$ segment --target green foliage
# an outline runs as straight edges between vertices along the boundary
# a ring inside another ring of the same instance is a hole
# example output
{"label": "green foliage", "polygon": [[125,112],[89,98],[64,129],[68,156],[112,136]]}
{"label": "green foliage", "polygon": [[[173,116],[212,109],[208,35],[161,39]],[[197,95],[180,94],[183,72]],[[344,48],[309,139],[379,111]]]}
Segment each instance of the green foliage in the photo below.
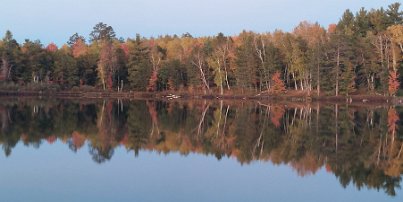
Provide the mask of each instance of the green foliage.
{"label": "green foliage", "polygon": [[309,175],[323,169],[337,178],[343,187],[349,185],[360,189],[365,188],[384,191],[388,195],[394,195],[400,186],[402,172],[400,150],[402,143],[401,133],[396,133],[403,127],[399,119],[403,112],[401,108],[372,106],[365,108],[350,107],[346,105],[322,105],[318,107],[288,103],[286,105],[279,103],[264,106],[255,102],[189,102],[136,101],[123,103],[110,101],[61,101],[49,99],[39,101],[30,99],[28,103],[23,100],[5,100],[0,103],[1,126],[0,131],[0,144],[6,156],[11,155],[17,145],[32,146],[39,149],[42,144],[51,144],[58,139],[75,153],[87,143],[94,162],[102,163],[113,158],[115,148],[124,148],[138,156],[143,152],[194,154],[213,156],[217,158],[230,157],[243,165],[256,162],[291,166],[300,176]]}
{"label": "green foliage", "polygon": [[236,53],[236,60],[235,62],[237,67],[235,71],[235,77],[237,82],[237,86],[243,88],[241,89],[247,88],[256,87],[256,72],[258,65],[258,61],[254,53],[255,51],[253,45],[253,37],[252,33],[244,31],[240,35],[241,44],[237,48]]}
{"label": "green foliage", "polygon": [[239,89],[250,92],[270,90],[272,74],[278,71],[289,91],[293,89],[309,95],[316,90],[324,95],[347,95],[358,89],[360,93],[370,93],[387,94],[389,73],[391,70],[399,72],[397,80],[403,80],[402,33],[403,12],[400,3],[394,3],[385,8],[366,10],[362,8],[355,14],[348,10],[343,13],[338,23],[329,26],[328,32],[317,23],[302,22],[291,32],[276,31],[272,33],[255,33],[251,31],[244,31],[238,35],[230,37],[220,33],[212,37],[194,37],[187,32],[181,36],[160,36],[156,38],[141,38],[138,34],[136,39],[117,39],[116,34],[111,26],[101,22],[94,26],[87,45],[85,38],[77,33],[73,34],[66,44],[59,48],[52,43],[44,47],[40,42],[27,40],[19,45],[8,30],[0,42],[0,81],[14,83],[18,85],[27,85],[31,83],[58,84],[64,89],[85,85],[112,90],[121,89],[143,91],[149,89],[162,91],[167,90],[181,90],[211,92],[230,93],[234,89],[234,94]]}
{"label": "green foliage", "polygon": [[149,79],[151,75],[151,64],[149,58],[149,49],[143,44],[142,40],[138,34],[135,40],[130,41],[134,47],[129,51],[128,70],[128,78],[130,85],[132,89],[145,91],[148,84]]}
{"label": "green foliage", "polygon": [[[93,27],[93,30],[90,34],[90,40],[93,41],[112,41],[114,38],[115,40],[116,35],[112,27],[104,23],[100,22]],[[73,41],[75,37],[76,38],[78,38],[73,35]]]}
{"label": "green foliage", "polygon": [[90,85],[94,86],[96,83],[97,79],[97,75],[96,71],[97,65],[98,55],[93,53],[89,53],[84,55],[83,55],[76,58],[77,64],[78,74],[80,79],[80,83],[84,85]]}
{"label": "green foliage", "polygon": [[55,82],[59,83],[60,84],[64,87],[70,88],[79,84],[79,81],[77,64],[76,60],[69,54],[61,50],[57,52],[56,56],[55,69],[52,76]]}
{"label": "green foliage", "polygon": [[351,63],[347,63],[341,75],[340,90],[341,93],[347,96],[356,91],[356,82],[354,65]]}
{"label": "green foliage", "polygon": [[[67,41],[67,43],[69,46],[73,46],[78,40],[80,40],[84,42],[85,42],[85,38],[77,33],[73,34],[69,39],[69,41]],[[94,34],[96,34],[95,32]]]}
{"label": "green foliage", "polygon": [[173,60],[165,63],[162,66],[158,73],[158,77],[157,88],[159,90],[163,90],[178,89],[185,86],[187,83],[187,70],[184,66],[179,60]]}

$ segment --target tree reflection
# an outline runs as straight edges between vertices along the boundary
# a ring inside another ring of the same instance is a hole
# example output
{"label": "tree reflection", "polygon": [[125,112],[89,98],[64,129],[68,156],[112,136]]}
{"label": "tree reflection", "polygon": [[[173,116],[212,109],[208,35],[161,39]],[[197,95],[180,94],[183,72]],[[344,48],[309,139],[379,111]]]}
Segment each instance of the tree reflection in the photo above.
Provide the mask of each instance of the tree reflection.
{"label": "tree reflection", "polygon": [[137,156],[143,150],[165,153],[178,152],[184,155],[195,153],[215,156],[219,159],[226,157],[236,158],[242,165],[257,161],[270,161],[274,164],[288,164],[301,176],[314,174],[322,168],[335,174],[343,188],[351,184],[360,189],[365,187],[384,191],[389,195],[396,195],[395,189],[400,187],[403,170],[403,157],[402,124],[403,108],[390,106],[358,106],[342,104],[313,104],[246,102],[197,100],[189,102],[137,101],[106,100],[94,101],[22,101],[4,101],[0,106],[0,143],[6,156],[10,155],[16,144],[20,142],[28,146],[39,147],[43,143],[64,142],[74,153],[88,144],[90,154],[95,162],[102,163],[112,158],[115,149],[120,146],[132,151]]}

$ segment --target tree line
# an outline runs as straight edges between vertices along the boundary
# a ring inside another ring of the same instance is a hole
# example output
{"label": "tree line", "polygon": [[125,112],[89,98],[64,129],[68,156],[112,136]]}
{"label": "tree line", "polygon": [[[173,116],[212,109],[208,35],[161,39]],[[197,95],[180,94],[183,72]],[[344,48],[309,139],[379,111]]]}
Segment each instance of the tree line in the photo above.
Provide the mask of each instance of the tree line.
{"label": "tree line", "polygon": [[367,10],[363,8],[356,13],[346,10],[337,24],[332,24],[326,29],[317,23],[301,22],[291,33],[278,30],[271,33],[257,33],[250,31],[244,31],[235,36],[226,36],[222,33],[208,37],[194,37],[187,32],[181,36],[173,35],[145,38],[137,34],[135,38],[122,39],[117,37],[112,27],[101,22],[94,26],[88,41],[82,36],[76,33],[69,38],[68,42],[58,48],[54,43],[44,46],[39,40],[33,41],[27,39],[22,45],[17,42],[9,30],[0,42],[0,82],[20,87],[36,84],[55,86],[62,89],[69,89],[77,87],[88,87],[105,90],[126,91],[151,91],[182,90],[190,92],[217,93],[221,94],[239,92],[280,93],[291,90],[316,95],[350,95],[356,93],[371,94],[395,95],[401,87],[403,68],[403,12],[400,7],[400,3],[394,3],[385,8]]}

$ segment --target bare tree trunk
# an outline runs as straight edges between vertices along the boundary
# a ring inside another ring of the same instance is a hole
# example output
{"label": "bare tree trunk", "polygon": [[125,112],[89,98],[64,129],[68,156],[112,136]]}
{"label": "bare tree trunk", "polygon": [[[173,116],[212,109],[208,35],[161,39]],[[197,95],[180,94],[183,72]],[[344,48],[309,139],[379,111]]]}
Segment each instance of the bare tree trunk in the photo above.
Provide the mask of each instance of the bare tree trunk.
{"label": "bare tree trunk", "polygon": [[293,81],[294,79],[295,90],[298,90],[298,87],[297,82],[295,77],[295,73],[293,71],[292,75]]}
{"label": "bare tree trunk", "polygon": [[222,132],[222,136],[226,135],[225,134],[225,131],[226,127],[228,114],[230,106],[228,104],[227,107],[225,115],[223,127]]}
{"label": "bare tree trunk", "polygon": [[222,116],[223,101],[222,99],[220,102],[220,108],[218,109],[219,111],[219,117],[217,125],[216,137],[220,136],[219,135],[220,127]]}
{"label": "bare tree trunk", "polygon": [[[397,71],[398,62],[397,53],[395,53],[399,50],[396,50],[396,46],[393,44],[391,44],[392,52],[392,57],[393,63],[392,61],[393,66],[392,64],[393,68],[393,71]],[[402,51],[403,53],[403,50]]]}
{"label": "bare tree trunk", "polygon": [[[266,81],[266,83],[269,83],[268,85],[266,84],[266,85],[268,89],[266,90],[270,90],[270,77],[270,73],[268,69],[266,71],[265,64],[265,44],[263,39],[261,37],[260,42],[262,46],[263,47],[259,48],[258,43],[256,38],[255,36],[254,43],[256,52],[258,57],[259,57],[261,64],[262,72],[260,76],[262,78],[263,75],[266,76],[267,76]],[[261,80],[260,85],[262,85],[262,79]],[[267,81],[268,79],[269,81]],[[260,90],[261,92],[261,89]]]}
{"label": "bare tree trunk", "polygon": [[335,107],[335,140],[336,152],[337,154],[338,148],[338,104],[336,104]]}
{"label": "bare tree trunk", "polygon": [[319,57],[317,57],[317,95],[319,98],[320,94],[320,64]]}
{"label": "bare tree trunk", "polygon": [[217,59],[218,67],[218,72],[220,79],[219,88],[220,86],[220,94],[223,95],[223,90],[224,92],[223,87],[223,82],[221,70],[221,67],[219,59]]}
{"label": "bare tree trunk", "polygon": [[209,87],[203,68],[203,62],[200,55],[200,51],[197,55],[197,59],[196,59],[197,61],[196,62],[192,61],[192,62],[199,70],[201,79],[203,83],[205,88],[204,89],[204,94],[207,94],[206,89],[209,90],[210,90]]}
{"label": "bare tree trunk", "polygon": [[340,48],[338,44],[337,51],[337,60],[336,64],[337,62],[336,67],[336,84],[335,95],[338,96],[339,90],[339,76],[340,60]]}
{"label": "bare tree trunk", "polygon": [[209,105],[207,105],[203,111],[202,114],[201,118],[200,118],[197,130],[197,134],[198,138],[200,136],[202,132],[202,128],[205,118],[205,116],[209,108]]}
{"label": "bare tree trunk", "polygon": [[229,52],[229,39],[227,36],[227,40],[226,45],[224,49],[223,59],[223,63],[225,74],[225,79],[228,91],[229,89],[230,91],[230,87],[228,79],[227,63],[226,60],[227,56],[227,52]]}
{"label": "bare tree trunk", "polygon": [[316,134],[319,135],[319,122],[320,108],[319,102],[317,103],[316,116]]}

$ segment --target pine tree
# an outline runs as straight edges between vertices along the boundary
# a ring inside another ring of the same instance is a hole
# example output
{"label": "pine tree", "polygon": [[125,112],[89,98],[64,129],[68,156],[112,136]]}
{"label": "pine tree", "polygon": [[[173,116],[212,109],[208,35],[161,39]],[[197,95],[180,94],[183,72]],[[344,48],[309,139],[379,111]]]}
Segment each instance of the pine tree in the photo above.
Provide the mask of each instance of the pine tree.
{"label": "pine tree", "polygon": [[56,55],[55,69],[53,75],[53,79],[60,84],[65,87],[69,88],[77,85],[79,81],[78,74],[77,62],[76,61],[71,55],[62,50],[59,50]]}
{"label": "pine tree", "polygon": [[351,93],[355,92],[356,88],[355,79],[356,79],[354,67],[352,63],[350,62],[349,62],[345,65],[344,70],[341,76],[342,79],[340,84],[341,89],[340,90],[347,96]]}
{"label": "pine tree", "polygon": [[236,59],[235,64],[236,62],[235,77],[237,82],[237,86],[242,88],[244,90],[245,88],[256,87],[256,74],[258,66],[258,62],[256,56],[255,58],[253,43],[253,38],[252,34],[247,32],[243,32],[240,36],[241,44],[237,49],[236,54]]}
{"label": "pine tree", "polygon": [[149,58],[149,48],[145,46],[141,40],[140,35],[136,35],[136,40],[132,42],[134,46],[129,52],[128,71],[128,76],[129,84],[132,89],[139,90],[146,90],[151,74],[151,64]]}

